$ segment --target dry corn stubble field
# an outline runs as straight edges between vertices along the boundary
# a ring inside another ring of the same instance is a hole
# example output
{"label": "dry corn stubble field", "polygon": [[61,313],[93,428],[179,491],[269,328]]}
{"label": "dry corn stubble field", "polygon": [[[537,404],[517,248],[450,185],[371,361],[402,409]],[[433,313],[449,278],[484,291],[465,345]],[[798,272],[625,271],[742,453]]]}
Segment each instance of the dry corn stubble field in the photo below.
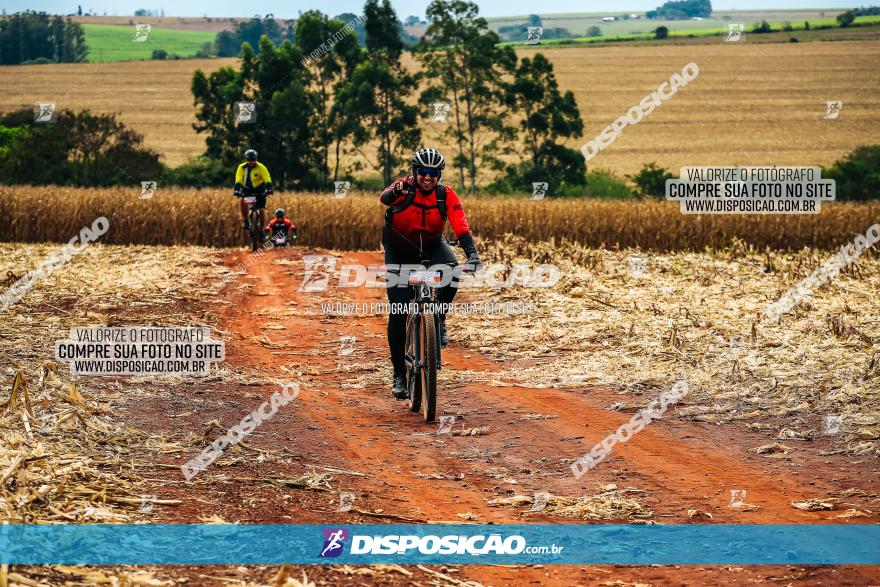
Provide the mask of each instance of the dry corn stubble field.
{"label": "dry corn stubble field", "polygon": [[[640,247],[651,251],[702,250],[708,247],[724,247],[739,240],[763,249],[797,250],[808,247],[830,250],[839,248],[880,220],[880,203],[826,203],[819,215],[683,215],[677,203],[648,201],[643,202],[572,199],[534,201],[526,197],[461,197],[471,227],[479,243],[497,239],[509,233],[535,241],[566,240],[594,247]],[[243,244],[237,200],[226,190],[159,188],[151,199],[140,199],[139,188],[84,189],[52,187],[0,186],[0,215],[6,220],[0,228],[0,240],[26,242],[65,242],[100,215],[108,217],[111,226],[101,242],[112,244],[189,244],[228,247]],[[384,209],[375,195],[357,192],[336,200],[329,194],[279,194],[268,199],[269,210],[281,206],[301,231],[299,244],[345,250],[375,250],[379,249]],[[53,222],[34,222],[34,218],[52,216]]]}
{"label": "dry corn stubble field", "polygon": [[[568,144],[577,149],[690,61],[699,64],[701,75],[635,127],[628,127],[613,145],[589,162],[591,167],[607,168],[621,174],[636,172],[644,163],[655,161],[676,171],[683,165],[829,165],[858,145],[880,143],[880,122],[873,111],[875,90],[880,84],[880,41],[826,43],[715,45],[541,49],[553,63],[561,89],[574,91],[585,123],[585,136]],[[61,108],[89,108],[95,112],[120,112],[123,121],[146,136],[146,144],[163,154],[168,165],[178,165],[202,153],[205,140],[191,129],[195,109],[189,88],[192,72],[199,67],[208,72],[237,62],[233,59],[3,67],[0,71],[7,84],[0,101],[2,111],[52,100]],[[845,105],[838,120],[824,120],[826,100],[841,100]],[[425,122],[425,142],[437,139],[436,123]],[[449,149],[441,140],[438,146]]]}
{"label": "dry corn stubble field", "polygon": [[[880,322],[873,311],[880,286],[879,256],[870,251],[825,287],[818,288],[791,314],[774,323],[761,323],[763,309],[828,257],[814,251],[762,254],[739,245],[718,253],[652,254],[645,274],[633,276],[628,259],[633,250],[607,251],[572,245],[559,246],[509,237],[490,244],[483,254],[490,262],[557,262],[564,278],[551,289],[470,290],[470,299],[531,302],[532,314],[519,317],[477,314],[455,321],[455,344],[498,363],[498,369],[446,368],[440,380],[445,390],[468,384],[509,390],[558,388],[577,397],[600,385],[617,393],[609,412],[635,409],[679,377],[689,381],[690,394],[664,421],[678,418],[737,429],[760,451],[794,466],[806,459],[839,454],[857,471],[876,471],[880,448],[880,351]],[[198,247],[110,246],[96,243],[55,272],[4,314],[0,339],[3,385],[14,392],[3,400],[0,470],[14,473],[0,495],[0,510],[8,520],[27,522],[88,522],[155,521],[156,513],[138,512],[144,493],[158,493],[157,512],[170,517],[191,504],[193,494],[210,499],[210,488],[230,476],[230,467],[259,458],[262,477],[291,466],[283,492],[336,492],[347,486],[344,478],[311,470],[282,449],[257,447],[225,455],[214,473],[182,498],[172,482],[156,484],[168,459],[190,456],[209,440],[209,396],[191,396],[193,383],[182,377],[74,380],[51,360],[52,343],[74,325],[209,325],[218,328],[217,294],[230,272],[219,251]],[[546,514],[557,523],[567,517],[597,520],[661,520],[675,511],[664,505],[664,490],[617,491],[606,488],[598,492],[553,493]],[[140,584],[169,585],[180,573],[167,569],[12,568],[12,583],[79,581],[86,584],[107,583],[110,576]],[[840,523],[872,520],[872,486],[840,486],[838,494],[809,494],[824,505],[819,518]],[[56,245],[0,244],[0,273],[9,281],[47,257]],[[223,364],[205,383],[211,390],[231,384],[238,394],[281,381],[267,372]],[[173,412],[195,412],[200,428],[178,425],[162,433],[155,422],[136,422],[136,405],[157,401]],[[342,389],[376,389],[388,378],[382,368],[336,366]],[[212,572],[244,585],[272,584],[273,568],[236,567]],[[525,508],[531,498],[521,488],[512,497],[485,496],[488,507]],[[321,367],[275,374],[296,376],[307,389],[321,384]],[[578,458],[577,447],[561,443],[553,454],[553,466]],[[298,303],[284,312],[297,320],[305,320],[314,309]],[[843,416],[840,432],[826,436],[824,417]],[[235,269],[236,298],[255,287]],[[311,570],[333,585],[343,568]],[[226,511],[201,519],[214,524],[231,521]],[[393,583],[393,577],[376,568],[370,580]],[[238,331],[220,331],[231,344],[243,338]],[[287,270],[292,260],[260,260]],[[258,325],[277,320],[271,313],[259,313]],[[502,471],[490,458],[486,474]],[[791,510],[821,506],[791,502]],[[262,348],[277,349],[270,339],[261,339]],[[729,344],[732,336],[742,336],[742,347]],[[557,418],[553,413],[521,416]]]}

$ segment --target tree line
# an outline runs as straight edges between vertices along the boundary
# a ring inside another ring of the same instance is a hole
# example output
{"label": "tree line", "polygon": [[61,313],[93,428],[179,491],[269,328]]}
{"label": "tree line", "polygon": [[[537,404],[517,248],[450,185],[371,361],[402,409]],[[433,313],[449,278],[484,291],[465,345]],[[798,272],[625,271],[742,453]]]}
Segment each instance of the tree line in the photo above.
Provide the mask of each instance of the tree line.
{"label": "tree line", "polygon": [[[411,72],[402,64],[404,45],[400,22],[388,0],[367,0],[363,13],[364,48],[355,35],[344,36],[323,56],[312,61],[305,58],[347,24],[315,10],[302,13],[291,36],[276,44],[265,34],[256,49],[246,42],[242,45],[240,68],[224,67],[208,75],[199,70],[194,75],[191,86],[197,108],[195,130],[207,134],[205,157],[231,167],[248,147],[256,148],[280,185],[297,189],[324,189],[334,181],[350,179],[361,170],[380,177],[386,185],[405,167],[409,155],[423,143],[422,126],[433,124],[431,116],[443,115],[445,143],[455,145],[446,155],[450,166],[446,176],[471,193],[496,176],[489,188],[521,190],[532,181],[546,181],[559,190],[574,189],[586,183],[586,164],[580,153],[561,144],[565,139],[582,135],[583,123],[572,92],[560,93],[551,63],[540,53],[519,60],[512,48],[500,46],[498,36],[479,15],[477,4],[464,0],[435,0],[426,8],[429,25],[423,38],[411,49],[421,71]],[[234,104],[246,101],[255,105],[256,121],[251,124],[236,121]]]}
{"label": "tree line", "polygon": [[0,19],[0,65],[15,65],[33,63],[72,63],[85,61],[88,51],[82,25],[60,16],[51,16],[44,12],[25,11]]}

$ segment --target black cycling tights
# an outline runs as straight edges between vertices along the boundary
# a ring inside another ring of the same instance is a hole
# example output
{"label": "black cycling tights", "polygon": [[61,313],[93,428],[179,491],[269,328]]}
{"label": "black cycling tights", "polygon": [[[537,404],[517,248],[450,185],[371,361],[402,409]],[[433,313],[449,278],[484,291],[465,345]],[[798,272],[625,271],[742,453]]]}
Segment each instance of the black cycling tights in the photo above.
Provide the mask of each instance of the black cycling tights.
{"label": "black cycling tights", "polygon": [[[400,304],[405,304],[411,300],[413,291],[405,284],[401,286],[387,288],[387,294],[391,307],[388,324],[387,334],[392,363],[395,374],[405,374],[406,312],[400,312]],[[420,259],[419,251],[407,243],[389,243],[386,239],[385,246],[385,263],[390,266],[394,265],[417,264]],[[440,240],[432,245],[424,245],[425,250],[431,260],[431,264],[457,263],[454,253],[445,240]],[[439,288],[437,294],[437,302],[444,304],[451,303],[457,292],[457,288],[453,286],[457,281],[457,277],[453,277],[452,281],[449,285]]]}

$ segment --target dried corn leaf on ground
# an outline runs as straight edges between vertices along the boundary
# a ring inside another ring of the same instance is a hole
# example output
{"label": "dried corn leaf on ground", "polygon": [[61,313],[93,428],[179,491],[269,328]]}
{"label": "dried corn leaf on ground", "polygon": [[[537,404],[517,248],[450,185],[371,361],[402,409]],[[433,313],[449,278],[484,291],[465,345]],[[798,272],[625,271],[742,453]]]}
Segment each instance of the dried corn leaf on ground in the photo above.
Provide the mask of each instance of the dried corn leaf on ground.
{"label": "dried corn leaf on ground", "polygon": [[579,387],[596,383],[640,396],[642,406],[681,378],[689,382],[690,393],[679,404],[679,415],[719,424],[732,421],[754,422],[769,417],[780,417],[780,427],[806,434],[824,434],[824,416],[842,415],[842,451],[880,456],[880,316],[876,310],[880,293],[880,255],[868,250],[853,266],[822,287],[815,288],[796,310],[774,323],[765,319],[764,310],[832,255],[807,249],[798,253],[758,252],[742,244],[716,253],[650,254],[645,273],[633,272],[630,257],[639,251],[594,250],[574,244],[531,243],[521,238],[510,237],[490,244],[488,257],[495,262],[555,263],[563,276],[554,288],[476,289],[471,299],[531,302],[533,311],[527,316],[475,315],[454,321],[455,339],[492,354],[510,368],[503,380],[533,386]]}
{"label": "dried corn leaf on ground", "polygon": [[[71,259],[0,316],[0,478],[0,520],[13,523],[149,522],[150,514],[139,511],[143,506],[174,507],[173,500],[143,501],[156,487],[144,478],[157,473],[150,455],[193,455],[205,442],[205,431],[175,430],[171,439],[126,426],[126,409],[132,402],[167,397],[193,382],[183,376],[72,379],[65,366],[54,362],[54,340],[66,338],[69,327],[89,325],[217,326],[218,292],[225,287],[248,291],[253,285],[237,278],[244,274],[241,267],[225,268],[217,250],[194,247],[145,247],[93,245]],[[182,573],[194,584],[267,585],[334,585],[353,574],[365,580],[394,585],[411,585],[413,575],[425,584],[453,585],[457,579],[440,577],[430,569],[405,573],[378,567],[312,570],[292,568],[281,578],[277,566],[243,567],[191,567]],[[181,570],[150,567],[88,567],[56,565],[52,566],[14,566],[0,571],[11,586],[100,585],[145,586],[174,585]],[[199,380],[205,386],[229,384],[242,387],[246,396],[259,398],[245,390],[294,380],[307,381],[320,372],[285,369],[282,378],[219,364],[212,374]],[[0,274],[6,287],[58,249],[58,245],[0,245]],[[251,449],[244,444],[229,452],[195,480],[200,484],[224,475],[224,468],[242,459],[240,452],[248,452],[247,459],[263,462],[285,460],[273,451]],[[329,475],[311,472],[295,478],[274,480],[275,485],[326,486]],[[216,337],[230,340],[235,334],[216,330]],[[206,400],[190,398],[194,411]],[[18,376],[14,401],[11,392]]]}
{"label": "dried corn leaf on ground", "polygon": [[[870,435],[877,422],[877,365],[862,374],[863,392],[820,398],[799,382],[835,384],[832,358],[857,366],[849,357],[865,358],[867,368],[878,338],[877,316],[867,312],[878,290],[877,257],[864,256],[857,270],[812,293],[806,313],[777,325],[756,325],[755,349],[751,349],[751,322],[760,322],[759,312],[828,255],[808,252],[767,256],[743,249],[711,254],[654,255],[645,276],[630,276],[628,257],[634,251],[614,252],[510,239],[490,247],[488,256],[497,261],[520,256],[535,262],[556,262],[563,270],[564,280],[551,290],[476,290],[464,299],[529,300],[533,305],[532,316],[472,316],[450,322],[454,339],[503,360],[501,373],[449,371],[443,376],[469,383],[495,378],[526,385],[557,385],[576,389],[586,383],[603,383],[637,395],[629,404],[646,403],[680,376],[689,380],[691,392],[681,406],[708,420],[759,422],[776,413],[795,433],[821,426],[820,414],[843,413],[844,448],[851,450],[855,434]],[[42,367],[53,355],[53,343],[73,325],[215,325],[218,313],[210,306],[229,271],[220,262],[220,252],[196,247],[127,247],[94,245],[43,282],[1,317],[0,355],[5,376],[3,402],[18,370],[26,375],[34,401],[54,401],[59,415],[69,408],[62,394],[41,394],[55,377],[69,396],[72,382],[63,370]],[[115,433],[125,418],[119,407],[137,396],[163,395],[188,382],[183,378],[166,378],[162,381],[133,378],[120,386],[93,378],[77,389],[97,416],[91,423]],[[61,511],[103,516],[102,507],[113,518],[138,520],[139,470],[135,469],[120,485],[130,484],[138,503],[116,503],[65,484],[56,497],[67,505],[94,498],[94,504]],[[0,245],[0,275],[21,275],[54,250],[55,246]],[[267,377],[221,365],[211,381],[254,386],[274,382]],[[156,451],[198,446],[200,434],[183,432],[172,439],[154,438]],[[710,375],[703,373],[729,351],[726,336],[743,335],[747,343],[739,357],[717,367]],[[87,444],[77,458],[98,470],[92,475],[111,474],[119,464],[99,462]],[[0,476],[11,467],[15,446],[3,427]],[[388,379],[375,368],[357,372],[358,386]],[[764,386],[769,360],[780,373],[775,387]],[[112,437],[124,459],[133,453],[125,438]],[[823,334],[817,312],[837,312]],[[769,359],[745,361],[750,353],[779,353]],[[227,286],[244,290],[254,286],[239,279]],[[295,374],[305,380],[320,373],[304,370]],[[865,440],[876,454],[876,437]],[[850,428],[862,421],[867,432]],[[271,331],[267,336],[276,344],[280,339]],[[799,422],[804,409],[813,415]],[[706,336],[718,346],[702,344]],[[844,388],[825,387],[841,395]],[[305,311],[292,307],[292,316]],[[76,428],[62,434],[83,433]]]}
{"label": "dried corn leaf on ground", "polygon": [[519,495],[488,500],[489,505],[501,507],[519,507],[529,505],[530,508],[523,510],[523,513],[535,512],[536,513],[593,520],[642,520],[652,518],[654,513],[640,502],[637,496],[646,492],[631,488],[620,489],[614,484],[601,488],[597,494],[575,497],[568,497],[548,494],[539,502],[537,496]]}

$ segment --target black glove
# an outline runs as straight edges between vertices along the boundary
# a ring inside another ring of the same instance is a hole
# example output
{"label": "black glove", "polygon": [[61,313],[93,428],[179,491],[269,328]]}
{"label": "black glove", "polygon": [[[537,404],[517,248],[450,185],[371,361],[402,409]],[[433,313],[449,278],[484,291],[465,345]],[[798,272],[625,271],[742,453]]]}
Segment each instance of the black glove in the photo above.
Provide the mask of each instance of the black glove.
{"label": "black glove", "polygon": [[242,192],[243,186],[240,184],[235,184],[234,189],[234,196],[239,197],[243,195],[243,190]]}
{"label": "black glove", "polygon": [[271,183],[267,183],[266,186],[266,195],[270,195],[274,193],[273,187]]}
{"label": "black glove", "polygon": [[478,256],[472,235],[467,233],[458,237],[459,244],[468,257],[468,259],[465,270],[470,271],[476,271],[482,264]]}
{"label": "black glove", "polygon": [[466,270],[473,272],[477,271],[482,267],[482,263],[478,256],[476,252],[470,255],[466,264]]}
{"label": "black glove", "polygon": [[404,180],[395,182],[394,187],[395,196],[401,196],[406,194],[412,187],[414,181],[412,176],[407,176]]}

